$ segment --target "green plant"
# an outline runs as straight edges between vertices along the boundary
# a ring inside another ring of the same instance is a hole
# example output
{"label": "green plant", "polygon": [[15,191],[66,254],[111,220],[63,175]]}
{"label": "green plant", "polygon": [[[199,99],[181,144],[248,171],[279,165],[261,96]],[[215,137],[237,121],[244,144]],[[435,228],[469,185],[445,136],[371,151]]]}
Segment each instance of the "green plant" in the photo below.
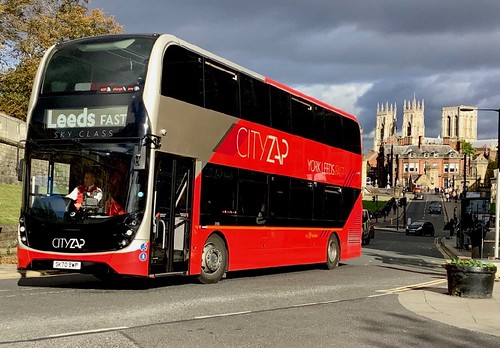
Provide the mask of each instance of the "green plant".
{"label": "green plant", "polygon": [[493,263],[489,262],[483,262],[479,260],[473,259],[464,259],[458,258],[451,261],[450,264],[455,266],[470,267],[492,268],[496,267]]}

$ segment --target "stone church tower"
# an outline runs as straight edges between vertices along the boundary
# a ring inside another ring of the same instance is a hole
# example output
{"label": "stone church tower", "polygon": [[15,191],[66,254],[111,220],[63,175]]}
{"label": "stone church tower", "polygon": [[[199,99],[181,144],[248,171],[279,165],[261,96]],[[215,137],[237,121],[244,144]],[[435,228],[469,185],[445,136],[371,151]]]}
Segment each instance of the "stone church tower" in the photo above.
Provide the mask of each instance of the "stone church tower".
{"label": "stone church tower", "polygon": [[397,112],[396,103],[392,104],[386,103],[384,106],[383,102],[381,105],[377,103],[376,125],[373,146],[373,150],[378,153],[380,146],[386,143],[389,137],[394,137],[396,134],[397,124]]}
{"label": "stone church tower", "polygon": [[[477,111],[473,106],[451,106],[442,108],[441,135],[443,139],[448,138],[452,141],[464,140],[470,142],[477,140]],[[473,111],[462,111],[461,108],[474,109]]]}
{"label": "stone church tower", "polygon": [[404,101],[403,112],[403,116],[402,135],[405,144],[410,145],[419,145],[419,138],[423,139],[425,135],[424,114],[424,99],[420,103],[414,96],[414,100]]}

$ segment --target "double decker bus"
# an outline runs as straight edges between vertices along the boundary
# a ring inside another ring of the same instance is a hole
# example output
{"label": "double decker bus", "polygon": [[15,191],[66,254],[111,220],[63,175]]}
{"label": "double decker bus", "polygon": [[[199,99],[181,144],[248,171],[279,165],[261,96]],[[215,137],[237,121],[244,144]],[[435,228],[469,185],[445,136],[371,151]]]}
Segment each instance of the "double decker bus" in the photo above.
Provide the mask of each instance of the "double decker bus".
{"label": "double decker bus", "polygon": [[[202,283],[216,283],[229,271],[307,264],[324,264],[329,269],[335,268],[340,261],[360,256],[362,231],[361,176],[362,161],[360,127],[356,117],[170,35],[111,35],[79,39],[55,45],[46,52],[36,75],[28,110],[28,128],[22,174],[24,185],[19,229],[18,266],[20,270],[62,270],[93,274],[101,278],[117,275],[152,277],[177,274],[197,276]],[[78,205],[70,194],[88,172],[93,173],[102,197],[84,194]]]}

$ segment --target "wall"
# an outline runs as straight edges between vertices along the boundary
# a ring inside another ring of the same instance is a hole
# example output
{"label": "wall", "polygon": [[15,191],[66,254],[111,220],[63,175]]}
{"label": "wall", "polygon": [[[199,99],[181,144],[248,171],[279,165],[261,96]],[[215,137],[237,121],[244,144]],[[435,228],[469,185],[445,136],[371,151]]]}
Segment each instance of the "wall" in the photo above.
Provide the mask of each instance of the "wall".
{"label": "wall", "polygon": [[18,165],[18,160],[24,156],[24,150],[20,149],[19,154],[17,148],[19,141],[26,139],[26,123],[20,120],[0,112],[0,183],[19,184],[21,183],[17,180],[17,174],[16,169]]}

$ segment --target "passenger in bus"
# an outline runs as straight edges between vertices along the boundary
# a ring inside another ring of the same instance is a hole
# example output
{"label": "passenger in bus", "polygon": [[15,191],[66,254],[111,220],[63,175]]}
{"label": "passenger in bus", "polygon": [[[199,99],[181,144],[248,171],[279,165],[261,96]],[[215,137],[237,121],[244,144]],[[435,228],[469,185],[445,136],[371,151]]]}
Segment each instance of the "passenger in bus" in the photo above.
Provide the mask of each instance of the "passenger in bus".
{"label": "passenger in bus", "polygon": [[76,187],[73,191],[65,196],[75,201],[74,205],[77,210],[81,208],[87,198],[91,198],[95,199],[98,204],[103,196],[102,190],[95,184],[95,175],[90,172],[86,172],[84,178],[84,184]]}
{"label": "passenger in bus", "polygon": [[108,200],[106,200],[105,204],[105,208],[104,210],[107,215],[112,216],[120,215],[125,214],[125,211],[119,203],[111,196],[110,196]]}
{"label": "passenger in bus", "polygon": [[265,215],[265,204],[262,204],[259,212],[256,219],[256,223],[259,225],[264,225],[266,221],[264,217]]}
{"label": "passenger in bus", "polygon": [[125,214],[125,211],[122,206],[114,197],[118,197],[118,193],[119,187],[120,186],[116,185],[116,181],[112,181],[115,183],[113,184],[108,186],[109,192],[109,196],[105,203],[104,207],[104,211],[106,215],[113,216]]}

